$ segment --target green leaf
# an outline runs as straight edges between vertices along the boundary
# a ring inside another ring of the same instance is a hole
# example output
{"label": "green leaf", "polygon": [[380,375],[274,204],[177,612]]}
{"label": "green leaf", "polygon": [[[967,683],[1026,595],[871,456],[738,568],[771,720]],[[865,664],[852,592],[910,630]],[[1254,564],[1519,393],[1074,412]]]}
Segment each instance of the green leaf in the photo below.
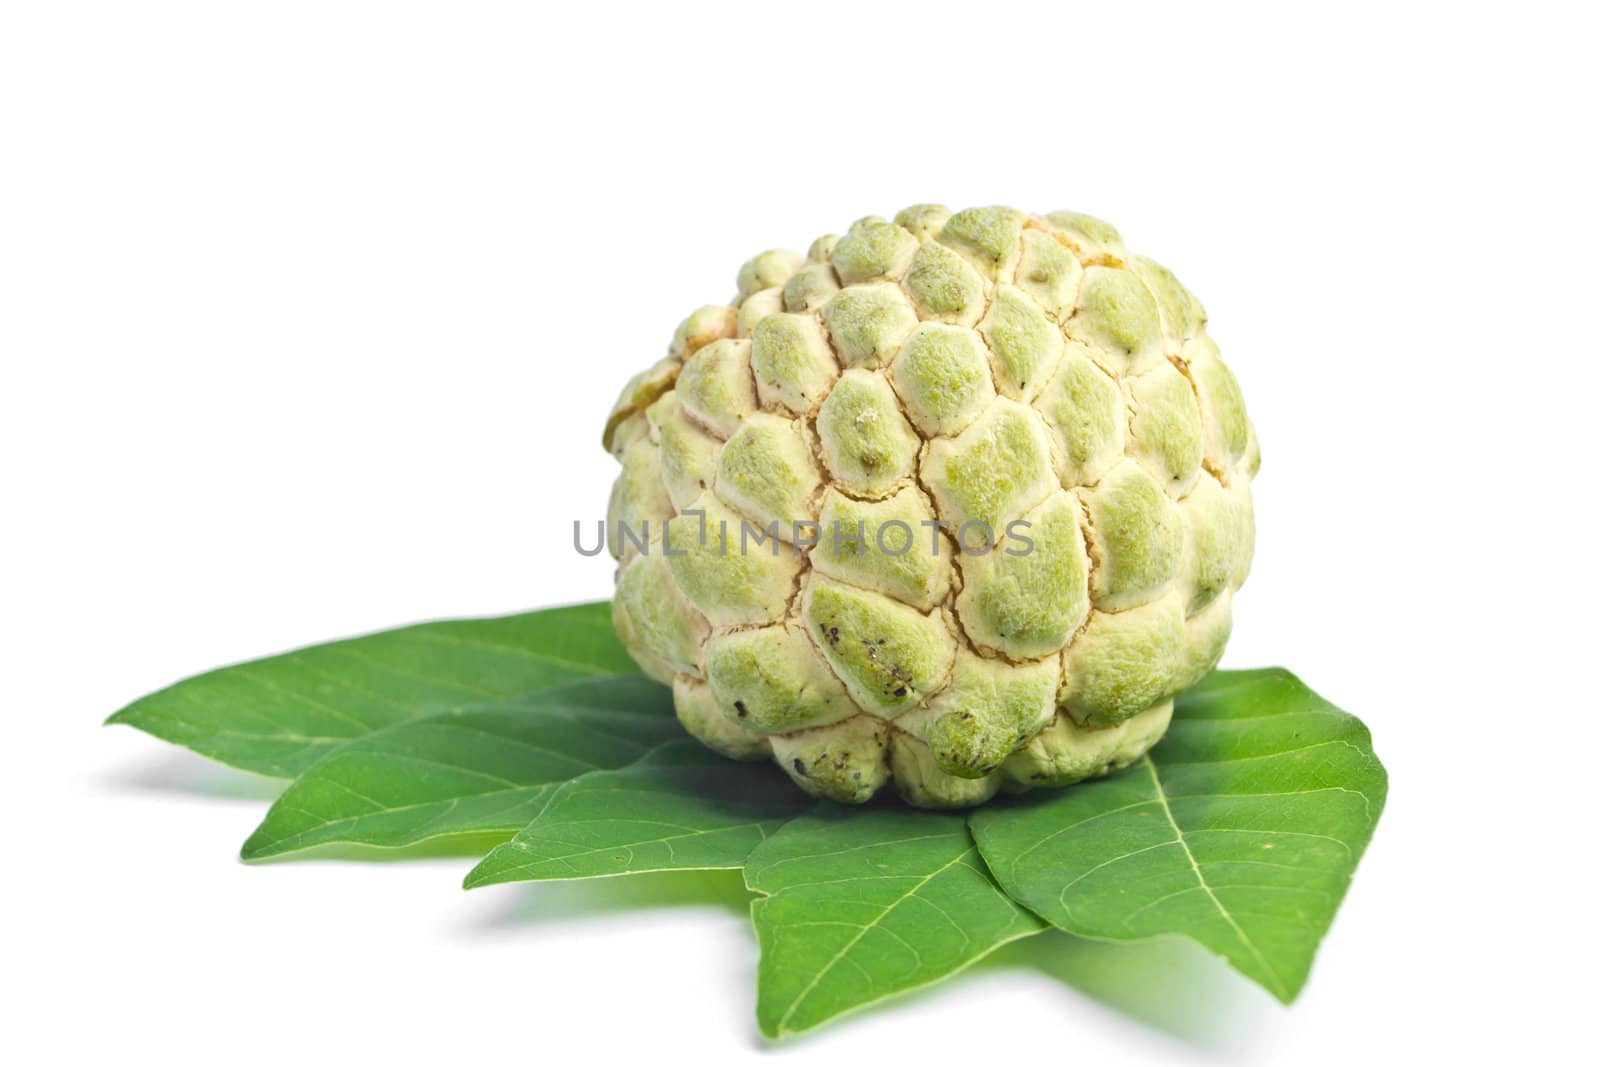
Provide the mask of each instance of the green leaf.
{"label": "green leaf", "polygon": [[202,674],[142,698],[111,716],[108,722],[129,724],[162,739],[239,768],[271,776],[294,777],[337,745],[393,724],[448,709],[525,694],[553,685],[586,677],[638,671],[611,631],[608,604],[601,602],[491,619],[434,622],[313,647]]}
{"label": "green leaf", "polygon": [[814,803],[769,764],[740,764],[711,752],[691,739],[666,744],[626,769],[588,773],[559,788],[538,816],[510,841],[493,850],[465,879],[466,888],[505,882],[584,878],[663,870],[739,868],[751,851],[789,819]]}
{"label": "green leaf", "polygon": [[746,885],[764,896],[753,903],[752,914],[760,945],[757,1016],[762,1031],[771,1038],[805,1030],[840,1014],[947,977],[1009,941],[1037,932],[1044,925],[1002,893],[986,870],[961,816],[894,808],[846,809],[829,805],[787,824],[751,855],[746,864]]}
{"label": "green leaf", "polygon": [[627,765],[682,732],[672,713],[670,691],[639,676],[614,676],[571,683],[500,703],[457,709],[387,727],[336,748],[302,774],[281,795],[241,851],[245,859],[255,859],[334,842],[396,847],[450,834],[516,832],[538,815],[559,784],[590,771]]}
{"label": "green leaf", "polygon": [[1169,734],[1149,755],[1115,777],[980,808],[970,816],[971,829],[993,874],[1012,897],[1063,930],[1095,939],[1134,940],[1175,933],[1199,942],[1287,1003],[1297,995],[1384,805],[1388,780],[1362,723],[1323,700],[1285,670],[1218,672],[1181,698]]}

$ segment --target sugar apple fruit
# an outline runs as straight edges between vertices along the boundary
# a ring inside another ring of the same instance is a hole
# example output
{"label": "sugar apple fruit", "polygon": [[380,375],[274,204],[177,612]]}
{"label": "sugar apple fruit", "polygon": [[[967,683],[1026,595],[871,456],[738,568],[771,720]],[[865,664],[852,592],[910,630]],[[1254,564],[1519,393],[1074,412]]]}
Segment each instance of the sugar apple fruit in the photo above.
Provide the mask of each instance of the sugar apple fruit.
{"label": "sugar apple fruit", "polygon": [[891,780],[909,803],[931,807],[975,806],[1004,788],[1065,785],[1129,765],[1165,734],[1176,695],[1216,666],[1231,629],[1231,597],[1247,576],[1255,536],[1250,487],[1260,456],[1239,388],[1206,332],[1203,308],[1165,267],[1127,250],[1114,227],[1082,214],[920,205],[816,240],[807,254],[770,250],[742,265],[733,303],[699,308],[680,325],[665,357],[626,385],[603,435],[622,468],[611,495],[606,538],[618,567],[613,619],[619,636],[646,674],[672,686],[681,723],[707,746],[736,759],[772,758],[806,791],[842,802],[865,802]]}

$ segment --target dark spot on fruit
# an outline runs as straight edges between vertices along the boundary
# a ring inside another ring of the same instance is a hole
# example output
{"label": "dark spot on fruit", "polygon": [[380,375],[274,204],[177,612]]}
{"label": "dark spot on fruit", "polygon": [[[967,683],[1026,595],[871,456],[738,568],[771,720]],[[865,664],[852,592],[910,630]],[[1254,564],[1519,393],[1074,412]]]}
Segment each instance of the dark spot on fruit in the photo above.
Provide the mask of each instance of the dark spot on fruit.
{"label": "dark spot on fruit", "polygon": [[792,764],[795,772],[803,776],[806,774],[805,767],[801,759],[797,757],[793,759]]}
{"label": "dark spot on fruit", "polygon": [[893,695],[897,697],[902,697],[906,695],[907,691],[906,686],[901,686],[893,691]]}
{"label": "dark spot on fruit", "polygon": [[748,716],[748,708],[742,700],[736,700],[734,703],[738,716],[742,718]]}

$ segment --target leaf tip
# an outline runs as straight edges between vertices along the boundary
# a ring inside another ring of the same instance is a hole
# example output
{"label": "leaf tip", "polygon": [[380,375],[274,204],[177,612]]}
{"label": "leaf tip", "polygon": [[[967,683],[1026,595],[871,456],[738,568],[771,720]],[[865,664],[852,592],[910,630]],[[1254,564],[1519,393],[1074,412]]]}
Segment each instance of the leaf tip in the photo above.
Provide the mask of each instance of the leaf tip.
{"label": "leaf tip", "polygon": [[264,838],[259,830],[249,837],[241,846],[239,855],[241,860],[248,863],[267,858],[274,854],[274,841]]}
{"label": "leaf tip", "polygon": [[1297,979],[1291,979],[1286,983],[1281,979],[1270,984],[1263,983],[1264,987],[1278,1002],[1286,1007],[1290,1006],[1296,1001],[1303,990],[1309,976],[1305,975]]}
{"label": "leaf tip", "polygon": [[470,870],[463,879],[462,886],[463,890],[470,890],[493,884],[500,881],[493,872],[485,870],[486,858]]}

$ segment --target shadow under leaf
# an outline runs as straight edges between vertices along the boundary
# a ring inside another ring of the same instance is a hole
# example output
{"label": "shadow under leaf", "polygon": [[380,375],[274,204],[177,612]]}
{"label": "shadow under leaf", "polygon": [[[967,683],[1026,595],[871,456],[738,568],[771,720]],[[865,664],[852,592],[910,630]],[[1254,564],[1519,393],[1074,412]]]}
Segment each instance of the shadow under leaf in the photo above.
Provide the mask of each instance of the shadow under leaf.
{"label": "shadow under leaf", "polygon": [[289,785],[287,780],[270,778],[220,765],[186,750],[175,749],[142,758],[137,762],[100,775],[95,783],[110,790],[160,794],[229,801],[271,802]]}
{"label": "shadow under leaf", "polygon": [[1198,1050],[1215,1053],[1237,1051],[1247,1035],[1260,1029],[1257,1023],[1280,1008],[1276,1001],[1201,947],[1177,936],[1133,942],[1098,941],[1051,930],[1005,945],[975,966],[974,972],[1027,968],[1048,976],[1088,998],[1140,1024],[1169,1035]]}
{"label": "shadow under leaf", "polygon": [[350,843],[333,843],[244,861],[251,866],[266,866],[284,863],[328,862],[359,863],[395,863],[428,860],[455,860],[476,861],[513,836],[511,831],[447,834],[399,847],[379,846]]}
{"label": "shadow under leaf", "polygon": [[686,908],[710,909],[741,917],[748,914],[752,894],[745,888],[740,870],[685,870],[635,873],[602,878],[517,883],[474,890],[474,894],[500,894],[507,899],[502,907],[472,924],[471,932],[490,935],[541,924],[599,918],[623,913]]}

